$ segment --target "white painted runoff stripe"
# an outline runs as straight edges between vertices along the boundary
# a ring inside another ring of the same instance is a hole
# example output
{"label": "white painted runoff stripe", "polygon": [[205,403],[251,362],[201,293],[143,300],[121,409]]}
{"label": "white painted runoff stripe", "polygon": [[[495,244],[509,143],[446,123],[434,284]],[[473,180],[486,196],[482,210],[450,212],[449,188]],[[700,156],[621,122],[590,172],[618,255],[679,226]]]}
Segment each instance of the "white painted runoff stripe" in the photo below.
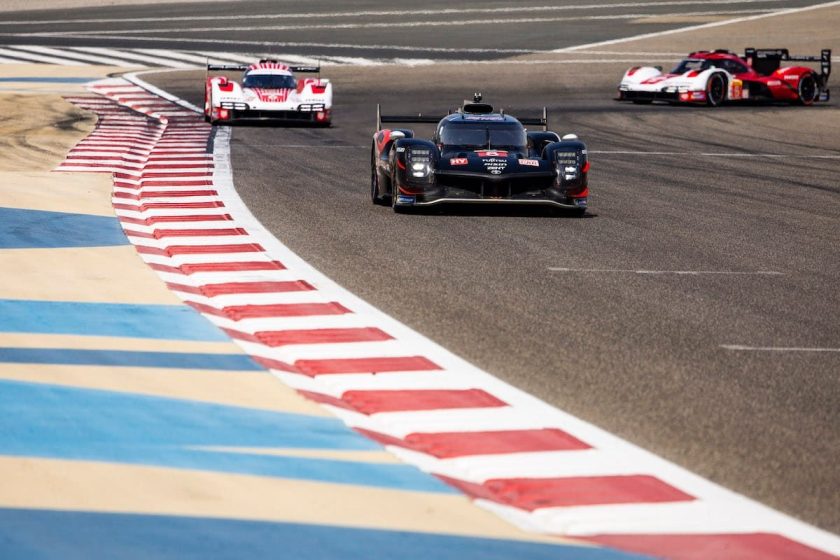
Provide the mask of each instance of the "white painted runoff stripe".
{"label": "white painted runoff stripe", "polygon": [[89,64],[79,61],[73,61],[68,59],[55,57],[11,48],[6,48],[0,47],[0,56],[5,55],[14,58],[16,63],[29,62],[43,63],[68,66],[71,65],[80,65],[84,66]]}
{"label": "white painted runoff stripe", "polygon": [[[73,60],[106,65],[122,66],[126,65],[124,61],[113,58],[95,55],[76,51],[71,48],[56,48],[40,46],[20,46],[19,48],[24,51],[45,54],[61,59]],[[132,66],[141,66],[136,64]]]}
{"label": "white painted runoff stripe", "polygon": [[165,59],[158,56],[152,56],[128,50],[116,49],[100,47],[75,47],[74,50],[77,51],[102,55],[118,59],[123,59],[132,63],[131,66],[137,66],[137,62],[140,62],[160,66],[185,69],[195,66],[188,63],[175,60]]}
{"label": "white painted runoff stripe", "polygon": [[840,348],[801,347],[760,347],[737,345],[721,345],[720,347],[728,350],[737,351],[773,352],[840,352]]}
{"label": "white painted runoff stripe", "polygon": [[564,53],[573,52],[598,47],[619,44],[632,41],[691,31],[706,29],[770,17],[791,15],[797,13],[836,6],[840,5],[840,1],[833,1],[809,6],[771,11],[754,15],[720,21],[644,34],[623,38],[597,42],[557,49],[553,52]]}
{"label": "white painted runoff stripe", "polygon": [[703,270],[656,270],[634,269],[610,269],[550,267],[547,269],[552,272],[589,273],[630,273],[644,275],[745,275],[762,275],[775,276],[784,275],[784,272],[772,271],[725,271]]}

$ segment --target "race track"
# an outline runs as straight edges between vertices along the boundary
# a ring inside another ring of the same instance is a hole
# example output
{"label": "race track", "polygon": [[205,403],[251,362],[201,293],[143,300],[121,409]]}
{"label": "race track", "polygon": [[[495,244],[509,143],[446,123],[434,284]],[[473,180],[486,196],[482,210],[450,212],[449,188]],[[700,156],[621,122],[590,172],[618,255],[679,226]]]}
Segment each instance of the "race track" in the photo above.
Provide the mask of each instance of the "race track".
{"label": "race track", "polygon": [[[486,370],[558,406],[718,482],[827,529],[840,530],[837,488],[840,358],[840,298],[836,289],[840,272],[840,186],[840,139],[835,132],[840,116],[833,105],[804,109],[789,107],[731,107],[720,110],[620,105],[610,99],[625,63],[584,65],[450,65],[414,68],[337,68],[328,73],[336,85],[335,127],[329,130],[236,127],[232,149],[236,184],[250,208],[273,233],[319,269],[360,296]],[[369,155],[376,103],[393,112],[444,112],[475,91],[513,114],[535,113],[546,104],[555,130],[578,133],[592,151],[590,217],[577,219],[524,210],[457,210],[405,216],[369,204]],[[199,73],[158,76],[157,84],[197,104],[202,103]],[[833,352],[732,350],[726,346],[832,348]]]}
{"label": "race track", "polygon": [[[621,105],[611,100],[618,79],[637,52],[672,53],[692,48],[741,47],[774,29],[768,18],[740,23],[736,39],[720,28],[651,39],[613,54],[524,53],[531,46],[521,39],[527,25],[479,24],[461,33],[429,25],[384,32],[378,26],[320,30],[229,31],[227,49],[259,50],[253,42],[277,38],[300,43],[440,45],[455,51],[413,52],[411,58],[479,59],[486,63],[450,62],[424,66],[325,66],[335,88],[334,126],[330,129],[234,127],[232,147],[235,184],[250,209],[272,233],[311,264],[359,296],[497,377],[718,483],[829,531],[840,532],[840,433],[840,185],[840,115],[835,102],[814,107],[754,106],[711,109]],[[582,219],[520,209],[459,209],[400,215],[369,203],[369,153],[377,102],[385,111],[442,113],[476,91],[511,114],[534,114],[547,105],[553,130],[577,133],[589,146],[592,164],[590,214]],[[600,25],[585,21],[559,39],[547,24],[537,25],[532,39],[548,50],[688,25],[694,22],[661,16],[657,24],[637,26],[628,17]],[[149,81],[200,106],[204,72],[186,71],[153,75]],[[399,50],[294,47],[300,54],[395,57]],[[836,31],[831,36],[791,36],[792,46],[811,51],[840,45]],[[840,8],[800,15],[829,28],[840,29]],[[159,43],[116,37],[108,45],[185,48],[161,34]],[[719,8],[725,10],[779,8],[775,2]],[[221,17],[235,9],[221,2],[206,7]],[[513,52],[467,52],[499,43]],[[101,33],[81,44],[102,45]],[[324,2],[310,11],[335,11]],[[190,48],[217,48],[211,41]]]}

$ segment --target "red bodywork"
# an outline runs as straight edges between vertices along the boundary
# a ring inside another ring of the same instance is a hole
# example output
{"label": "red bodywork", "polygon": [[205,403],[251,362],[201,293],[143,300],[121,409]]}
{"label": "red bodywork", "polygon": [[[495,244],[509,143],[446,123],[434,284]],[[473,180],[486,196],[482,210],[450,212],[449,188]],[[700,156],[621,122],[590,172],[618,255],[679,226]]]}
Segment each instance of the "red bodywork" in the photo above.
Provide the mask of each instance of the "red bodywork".
{"label": "red bodywork", "polygon": [[[742,81],[744,88],[749,88],[751,93],[770,97],[775,100],[786,101],[795,101],[799,99],[798,90],[799,81],[805,75],[815,75],[814,70],[803,66],[797,66],[781,67],[769,73],[760,73],[753,68],[751,60],[745,59],[733,53],[721,52],[698,51],[690,54],[688,58],[715,61],[716,65],[726,70],[736,78]],[[743,71],[738,71],[739,67]]]}

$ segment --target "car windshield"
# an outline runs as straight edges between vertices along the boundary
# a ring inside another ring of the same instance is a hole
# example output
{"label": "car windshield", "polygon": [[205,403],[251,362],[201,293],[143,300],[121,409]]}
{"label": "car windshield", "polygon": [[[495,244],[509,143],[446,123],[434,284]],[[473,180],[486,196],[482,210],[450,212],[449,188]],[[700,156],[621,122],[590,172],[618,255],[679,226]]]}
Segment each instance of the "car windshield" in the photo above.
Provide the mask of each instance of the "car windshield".
{"label": "car windshield", "polygon": [[293,76],[289,75],[263,74],[246,74],[243,81],[243,86],[251,88],[280,89],[291,89],[296,88],[296,82]]}
{"label": "car windshield", "polygon": [[701,71],[710,68],[712,65],[711,61],[706,59],[685,59],[670,72],[673,74],[683,74],[690,71]]}
{"label": "car windshield", "polygon": [[517,123],[500,125],[476,124],[462,125],[452,124],[444,125],[440,131],[440,140],[444,146],[471,149],[485,148],[519,150],[524,150],[526,143],[526,131]]}

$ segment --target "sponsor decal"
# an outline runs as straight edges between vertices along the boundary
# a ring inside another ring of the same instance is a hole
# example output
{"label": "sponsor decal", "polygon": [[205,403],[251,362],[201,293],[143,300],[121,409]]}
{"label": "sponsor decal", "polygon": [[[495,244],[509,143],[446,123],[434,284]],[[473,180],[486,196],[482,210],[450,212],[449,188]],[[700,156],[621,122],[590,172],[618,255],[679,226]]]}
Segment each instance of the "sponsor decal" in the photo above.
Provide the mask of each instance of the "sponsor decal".
{"label": "sponsor decal", "polygon": [[783,83],[779,80],[769,80],[767,83],[768,87],[776,87],[781,85]]}
{"label": "sponsor decal", "polygon": [[399,195],[396,201],[400,204],[414,204],[415,202],[415,197],[413,196],[403,195]]}
{"label": "sponsor decal", "polygon": [[401,146],[400,146],[396,148],[396,152],[403,152],[405,151],[405,147]]}
{"label": "sponsor decal", "polygon": [[484,158],[482,162],[487,170],[492,174],[496,175],[501,174],[503,170],[507,167],[508,163],[507,158],[494,158]]}
{"label": "sponsor decal", "polygon": [[503,121],[504,117],[498,114],[482,115],[466,114],[463,116],[464,120],[477,121]]}
{"label": "sponsor decal", "polygon": [[468,159],[466,158],[451,158],[450,161],[450,165],[452,166],[467,165],[468,163]]}
{"label": "sponsor decal", "polygon": [[577,170],[577,168],[573,166],[568,166],[564,168],[567,173],[575,173]]}
{"label": "sponsor decal", "polygon": [[474,152],[481,158],[494,157],[508,157],[508,152],[506,151],[482,150]]}
{"label": "sponsor decal", "polygon": [[734,99],[739,99],[743,98],[743,82],[738,79],[733,79],[730,88],[730,97]]}
{"label": "sponsor decal", "polygon": [[539,161],[535,159],[519,159],[518,161],[519,165],[523,166],[527,166],[538,167],[539,165]]}
{"label": "sponsor decal", "polygon": [[798,75],[786,75],[783,77],[785,80],[792,81],[796,81],[800,78],[799,77]]}

